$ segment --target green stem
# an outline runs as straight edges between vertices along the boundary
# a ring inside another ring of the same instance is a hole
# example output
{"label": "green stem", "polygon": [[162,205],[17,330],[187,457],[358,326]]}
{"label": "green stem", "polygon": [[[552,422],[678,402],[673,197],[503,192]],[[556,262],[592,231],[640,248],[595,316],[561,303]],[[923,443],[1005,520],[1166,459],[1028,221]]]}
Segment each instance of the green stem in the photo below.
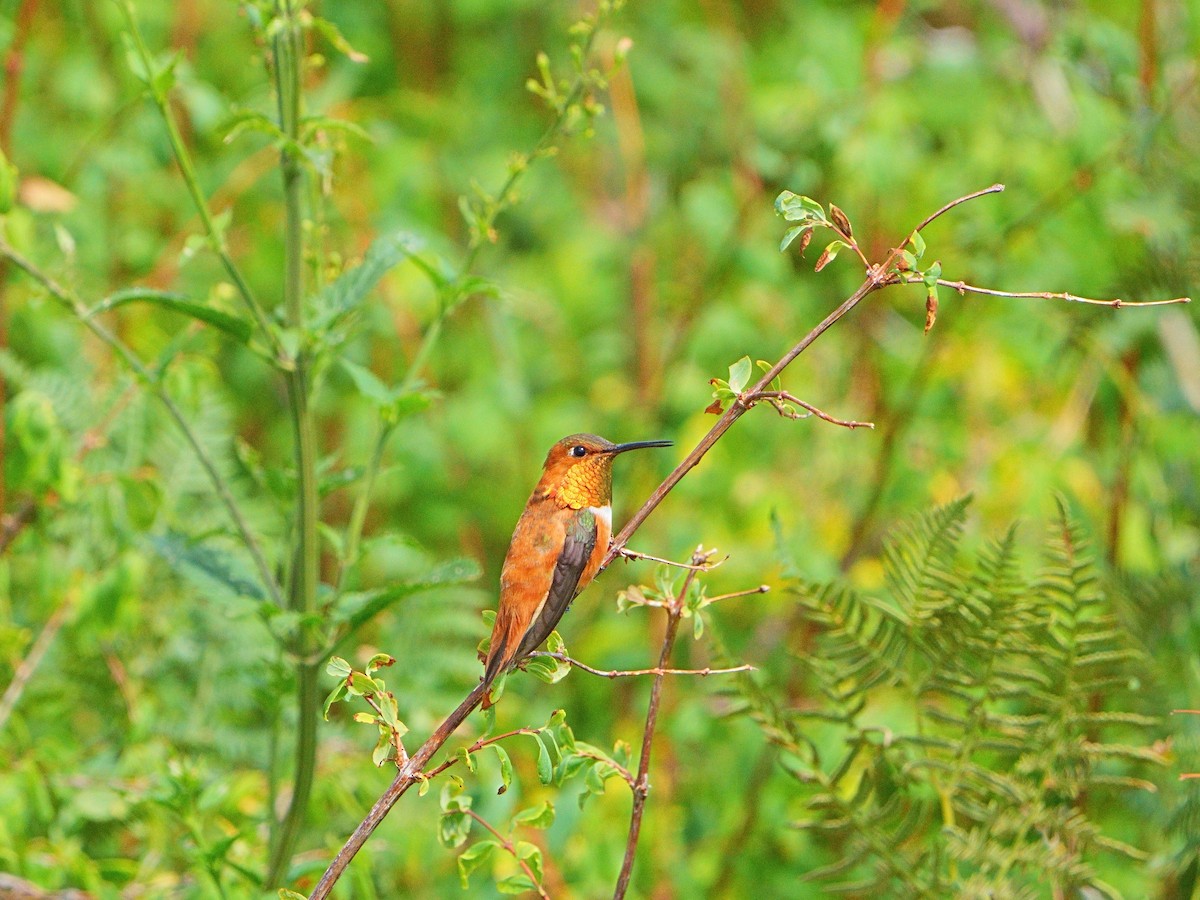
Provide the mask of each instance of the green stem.
{"label": "green stem", "polygon": [[137,356],[111,331],[91,316],[89,309],[74,293],[56,282],[0,238],[0,255],[6,258],[41,285],[99,339],[113,350],[144,386],[158,399],[181,432],[210,481],[256,567],[260,580],[274,602],[281,608],[284,604],[283,596],[260,547],[215,462],[182,412],[160,382]]}
{"label": "green stem", "polygon": [[280,154],[285,210],[283,297],[288,326],[300,338],[293,365],[285,374],[294,439],[297,480],[296,542],[288,588],[289,607],[303,618],[292,647],[297,659],[297,726],[296,759],[290,803],[273,841],[265,884],[269,889],[283,882],[305,818],[315,770],[317,717],[320,707],[317,664],[309,658],[319,645],[317,590],[320,576],[319,515],[316,434],[310,403],[312,361],[304,337],[306,327],[303,291],[304,238],[303,208],[304,171],[294,149],[299,141],[303,39],[293,0],[277,0],[276,11],[280,25],[273,39],[274,70],[280,126],[287,140]]}
{"label": "green stem", "polygon": [[[500,214],[514,203],[514,192],[519,181],[529,167],[529,161],[538,159],[553,145],[566,124],[570,111],[583,96],[589,81],[587,72],[579,71],[555,117],[546,128],[522,164],[512,166],[506,179],[486,210],[482,234],[489,232]],[[473,270],[484,244],[476,232],[466,257],[456,276],[443,290],[439,312],[428,328],[402,382],[402,388],[411,389],[415,383],[441,333],[444,322],[465,297],[457,296],[461,283]],[[598,22],[587,37],[581,49],[581,57],[586,60],[589,54],[599,27]]]}
{"label": "green stem", "polygon": [[355,501],[348,526],[343,565],[339,577],[339,592],[346,571],[357,562],[360,550],[361,538],[375,483],[381,468],[386,445],[395,428],[393,424],[381,422],[369,463],[363,478],[362,488]]}
{"label": "green stem", "polygon": [[216,224],[199,181],[191,156],[184,141],[164,86],[155,76],[155,64],[138,25],[132,0],[124,0],[122,6],[129,24],[130,34],[146,76],[151,95],[163,119],[175,159],[201,221],[206,236],[212,249],[218,257],[279,364],[286,369],[290,366],[280,341],[263,308],[229,253],[222,229]]}

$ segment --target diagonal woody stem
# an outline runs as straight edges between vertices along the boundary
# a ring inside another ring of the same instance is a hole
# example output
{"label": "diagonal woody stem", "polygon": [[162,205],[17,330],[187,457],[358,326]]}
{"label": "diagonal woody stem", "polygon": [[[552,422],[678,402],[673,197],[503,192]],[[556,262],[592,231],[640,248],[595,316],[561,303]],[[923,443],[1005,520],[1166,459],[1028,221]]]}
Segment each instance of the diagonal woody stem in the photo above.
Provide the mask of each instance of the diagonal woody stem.
{"label": "diagonal woody stem", "polygon": [[[484,690],[481,683],[475,687],[459,706],[412,756],[330,864],[310,898],[316,900],[326,898],[350,861],[400,797],[421,778],[422,768],[482,701]],[[901,245],[890,250],[881,263],[868,268],[866,278],[859,288],[789,350],[742,396],[751,396],[768,391],[773,380],[822,335],[851,311],[869,294],[896,283],[894,266],[908,240],[937,219],[966,202],[1005,190],[1001,183],[953,199],[922,220]],[[711,448],[750,407],[742,398],[735,400],[693,449],[662,482],[614,537],[601,565],[605,568],[622,553],[631,537],[678,483],[699,463]],[[661,685],[664,675],[655,673],[656,687]],[[649,759],[648,753],[643,753],[647,766]],[[689,579],[696,574],[693,570],[688,572]],[[658,668],[665,669],[665,658]],[[623,870],[626,889],[628,876]],[[648,722],[647,736],[653,728]],[[619,897],[624,895],[618,884]]]}

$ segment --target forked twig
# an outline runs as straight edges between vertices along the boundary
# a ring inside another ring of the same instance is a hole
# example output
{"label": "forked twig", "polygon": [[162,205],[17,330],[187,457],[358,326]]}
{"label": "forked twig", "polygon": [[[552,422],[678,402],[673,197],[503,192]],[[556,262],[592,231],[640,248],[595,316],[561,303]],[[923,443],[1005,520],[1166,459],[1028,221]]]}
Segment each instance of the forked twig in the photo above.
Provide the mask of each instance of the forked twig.
{"label": "forked twig", "polygon": [[[871,422],[838,419],[788,392],[781,391],[768,391],[746,392],[739,396],[739,400],[748,406],[752,406],[761,401],[769,402],[781,416],[793,419],[803,419],[813,415],[832,424],[851,429],[864,428],[874,429],[875,425]],[[808,415],[798,413],[787,408],[787,404],[794,404],[808,411]]]}

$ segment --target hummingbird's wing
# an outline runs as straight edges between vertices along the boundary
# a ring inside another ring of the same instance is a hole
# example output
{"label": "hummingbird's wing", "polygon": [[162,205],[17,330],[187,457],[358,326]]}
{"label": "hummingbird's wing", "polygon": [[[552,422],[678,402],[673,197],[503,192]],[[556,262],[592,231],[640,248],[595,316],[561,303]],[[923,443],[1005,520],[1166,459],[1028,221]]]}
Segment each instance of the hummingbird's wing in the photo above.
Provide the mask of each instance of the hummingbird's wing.
{"label": "hummingbird's wing", "polygon": [[[587,508],[578,513],[567,527],[564,543],[556,563],[548,593],[537,614],[522,638],[513,660],[519,660],[536,649],[551,633],[567,610],[572,600],[594,575],[593,556],[597,546],[598,528],[595,515]],[[591,569],[587,581],[581,584],[581,579],[587,569]]]}

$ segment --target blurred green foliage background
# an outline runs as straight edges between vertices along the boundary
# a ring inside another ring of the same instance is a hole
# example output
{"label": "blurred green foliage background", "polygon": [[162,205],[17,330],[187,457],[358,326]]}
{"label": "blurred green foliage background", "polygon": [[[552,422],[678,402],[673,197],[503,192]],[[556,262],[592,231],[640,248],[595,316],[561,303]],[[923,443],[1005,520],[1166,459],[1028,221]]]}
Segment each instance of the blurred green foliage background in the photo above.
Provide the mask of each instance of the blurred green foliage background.
{"label": "blurred green foliage background", "polygon": [[[945,201],[1000,181],[1008,190],[953,211],[924,232],[947,277],[999,289],[1150,301],[1194,291],[1200,187],[1199,4],[1154,2],[658,0],[628,3],[598,34],[592,56],[605,70],[630,38],[593,128],[532,165],[474,268],[488,282],[450,314],[421,373],[433,402],[396,427],[372,498],[357,589],[417,578],[446,562],[481,573],[472,583],[417,592],[375,619],[339,652],[359,664],[375,650],[398,658],[387,680],[415,737],[426,734],[478,678],[476,651],[509,536],[551,442],[573,431],[677,443],[617,463],[614,519],[621,523],[711,425],[709,381],[742,355],[774,361],[863,280],[849,253],[813,276],[820,236],[805,259],[777,250],[783,228],[771,205],[783,188],[839,205],[874,259]],[[808,689],[793,671],[811,636],[788,584],[841,577],[867,591],[882,587],[881,541],[895,520],[972,493],[968,547],[1020,521],[1017,547],[1032,566],[1061,492],[1084,522],[1130,640],[1146,651],[1129,704],[1160,722],[1122,735],[1166,760],[1141,772],[1158,790],[1112,799],[1095,816],[1147,859],[1093,861],[1128,896],[1189,896],[1200,841],[1183,772],[1199,769],[1195,723],[1168,712],[1200,704],[1200,319],[1193,306],[1117,310],[1059,302],[943,295],[937,325],[924,337],[924,293],[916,286],[874,295],[787,370],[785,387],[835,416],[875,421],[873,432],[779,418],[767,408],[746,414],[634,537],[635,550],[682,559],[700,542],[731,556],[708,580],[711,594],[769,583],[773,592],[720,605],[712,619],[731,656],[760,666],[786,704],[804,704]],[[239,560],[222,508],[177,431],[116,358],[10,264],[4,268],[4,550],[0,560],[0,684],[10,684],[48,621],[60,627],[0,728],[0,868],[50,888],[81,886],[101,897],[253,896],[265,855],[267,818],[290,765],[291,669],[254,604],[177,558],[182,534]],[[472,252],[458,198],[501,187],[513,154],[534,147],[550,117],[526,86],[541,51],[565,74],[569,26],[592,5],[496,0],[325,2],[312,5],[358,53],[311,32],[306,111],[353,124],[321,129],[307,197],[308,287],[314,291],[361,258],[376,235],[406,232],[451,271]],[[227,312],[237,308],[225,271],[197,238],[200,227],[157,113],[131,69],[128,27],[116,3],[0,0],[0,54],[10,61],[0,108],[0,143],[21,178],[5,239],[90,304],[133,284],[174,291]],[[825,896],[800,876],[828,857],[812,836],[795,830],[797,788],[764,735],[713,679],[669,681],[634,892],[655,897]],[[257,4],[202,0],[135,7],[153,52],[179,54],[172,98],[203,189],[227,220],[230,250],[268,309],[279,301],[283,243],[278,153],[268,134],[233,127],[241,111],[274,111]],[[286,404],[277,375],[250,351],[173,312],[131,304],[104,319],[153,369],[222,461],[251,524],[284,567],[294,475]],[[539,787],[528,747],[512,747],[520,788],[495,797],[484,763],[475,808],[494,819],[552,797],[559,819],[539,840],[552,896],[607,896],[624,848],[629,799],[616,782],[580,812],[573,792]],[[309,886],[390,778],[369,763],[375,735],[340,708],[322,725],[314,797],[290,881]],[[460,891],[453,853],[438,846],[436,791],[406,798],[350,870],[343,897],[453,896]],[[378,410],[346,368],[331,364],[314,399],[322,460],[327,582],[377,434]],[[538,722],[564,707],[578,738],[602,746],[639,741],[649,683],[574,674],[553,687],[516,675],[498,711],[502,728]],[[401,381],[438,311],[439,296],[419,267],[401,263],[382,280],[339,352],[389,385]],[[637,612],[615,615],[614,593],[653,572],[642,563],[616,565],[577,601],[561,630],[574,656],[606,669],[651,665],[662,623]],[[711,644],[686,641],[679,664],[710,664]],[[470,896],[494,891],[476,876]]]}

